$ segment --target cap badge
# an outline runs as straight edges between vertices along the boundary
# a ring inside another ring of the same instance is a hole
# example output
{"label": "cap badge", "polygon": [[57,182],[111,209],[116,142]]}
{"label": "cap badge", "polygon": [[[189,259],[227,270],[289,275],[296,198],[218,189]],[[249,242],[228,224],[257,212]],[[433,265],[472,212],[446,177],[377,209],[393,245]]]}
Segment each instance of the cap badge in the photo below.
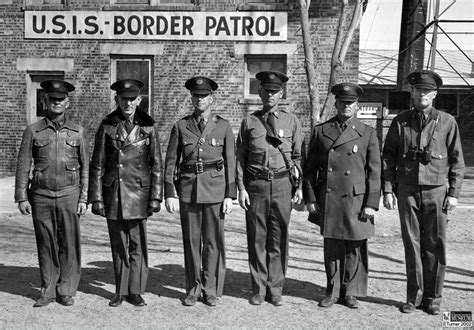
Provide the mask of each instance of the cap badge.
{"label": "cap badge", "polygon": [[270,79],[275,79],[276,78],[274,74],[271,74],[267,77]]}
{"label": "cap badge", "polygon": [[125,83],[124,85],[124,89],[125,88],[127,89],[131,87],[131,83]]}
{"label": "cap badge", "polygon": [[60,84],[57,82],[56,81],[53,85],[54,88],[56,89],[60,88]]}
{"label": "cap badge", "polygon": [[197,79],[196,82],[196,84],[200,85],[203,84],[203,80],[201,79]]}
{"label": "cap badge", "polygon": [[343,87],[344,92],[345,91],[350,91],[350,86],[346,85]]}
{"label": "cap badge", "polygon": [[420,77],[420,79],[427,79],[428,77],[428,75],[426,74],[421,74]]}

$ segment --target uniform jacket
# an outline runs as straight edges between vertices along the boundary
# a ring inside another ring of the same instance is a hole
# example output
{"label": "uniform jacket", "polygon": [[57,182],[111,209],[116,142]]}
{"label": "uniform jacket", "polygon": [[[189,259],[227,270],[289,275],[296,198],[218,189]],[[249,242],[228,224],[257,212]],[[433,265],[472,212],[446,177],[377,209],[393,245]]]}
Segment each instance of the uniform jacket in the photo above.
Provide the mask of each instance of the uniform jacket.
{"label": "uniform jacket", "polygon": [[[23,135],[17,163],[15,188],[15,202],[28,201],[28,188],[33,193],[55,197],[63,196],[75,191],[80,190],[79,202],[87,203],[87,193],[89,177],[89,145],[82,127],[66,119],[62,127],[57,132],[52,122],[48,118],[44,118],[26,128]],[[30,174],[32,159],[34,162],[34,166],[31,181]]]}
{"label": "uniform jacket", "polygon": [[147,218],[147,208],[150,200],[162,200],[162,163],[158,130],[152,118],[140,109],[136,111],[134,117],[134,126],[128,135],[119,109],[106,116],[100,125],[95,137],[95,145],[92,158],[90,172],[89,203],[100,201],[104,203],[106,216],[107,219],[142,219]]}
{"label": "uniform jacket", "polygon": [[[211,114],[204,130],[205,137],[201,144],[187,161],[186,165],[192,165],[198,162],[209,164],[223,161],[222,169],[212,169],[199,173],[182,173],[179,182],[180,200],[187,203],[220,203],[226,198],[236,199],[235,172],[235,142],[233,132],[229,122],[217,115]],[[191,153],[200,140],[201,134],[194,115],[188,115],[174,124],[171,133],[167,151],[165,169],[165,197],[178,197],[173,181],[175,168]]]}
{"label": "uniform jacket", "polygon": [[[386,137],[383,153],[383,160],[384,192],[392,192],[398,183],[413,185],[445,185],[447,177],[449,185],[448,195],[455,197],[459,196],[465,168],[458,127],[454,117],[447,113],[432,108],[425,127],[421,131],[416,116],[416,110],[403,112],[393,120]],[[416,147],[427,150],[429,145],[430,162],[421,162],[408,157],[408,152],[411,147]]]}
{"label": "uniform jacket", "polygon": [[[245,189],[245,181],[248,175],[247,169],[250,169],[253,173],[263,170],[281,171],[287,168],[282,154],[279,149],[275,147],[267,141],[267,131],[258,117],[265,115],[262,111],[257,111],[243,119],[237,140],[237,182],[239,191]],[[275,114],[275,129],[276,135],[282,142],[282,149],[288,156],[298,167],[301,160],[301,150],[303,139],[301,129],[301,125],[296,115],[284,109],[279,109]]]}
{"label": "uniform jacket", "polygon": [[313,130],[304,167],[304,183],[303,192],[306,203],[317,203],[320,209],[319,220],[322,235],[326,238],[353,240],[366,239],[374,234],[374,225],[373,220],[366,221],[359,219],[359,215],[364,207],[370,207],[378,210],[380,198],[381,182],[381,161],[379,144],[375,130],[364,124],[356,118],[351,119],[348,127],[341,133],[336,116],[326,122],[317,126]]}

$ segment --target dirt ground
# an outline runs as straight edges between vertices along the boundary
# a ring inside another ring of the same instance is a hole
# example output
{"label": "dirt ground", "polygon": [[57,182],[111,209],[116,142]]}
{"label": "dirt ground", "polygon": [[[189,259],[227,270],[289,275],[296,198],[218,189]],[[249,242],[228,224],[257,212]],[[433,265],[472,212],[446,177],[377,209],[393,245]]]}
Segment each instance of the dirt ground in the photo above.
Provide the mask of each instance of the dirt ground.
{"label": "dirt ground", "polygon": [[[340,304],[328,309],[318,307],[318,301],[324,296],[325,278],[320,229],[307,221],[307,212],[293,212],[290,227],[290,259],[284,290],[284,306],[276,307],[266,303],[260,306],[249,305],[248,300],[251,295],[247,258],[244,214],[236,204],[233,214],[226,219],[227,274],[224,294],[217,307],[211,308],[199,302],[195,307],[184,307],[181,303],[184,293],[183,253],[179,217],[162,211],[148,220],[150,272],[145,299],[148,305],[140,309],[125,302],[120,308],[109,308],[108,303],[114,292],[112,261],[105,220],[88,212],[82,220],[82,277],[75,305],[67,308],[54,302],[45,308],[32,308],[33,303],[39,296],[39,275],[35,242],[31,218],[15,212],[0,213],[0,328],[191,328],[198,327],[269,328],[362,327],[441,328],[442,316],[431,316],[421,311],[408,315],[400,313],[398,307],[405,301],[405,266],[397,214],[393,211],[381,210],[376,217],[376,235],[369,242],[369,261],[370,273],[368,297],[360,299],[360,308],[354,311]],[[469,206],[457,210],[450,218],[448,230],[448,268],[443,294],[442,311],[474,311],[474,279],[472,210]]]}

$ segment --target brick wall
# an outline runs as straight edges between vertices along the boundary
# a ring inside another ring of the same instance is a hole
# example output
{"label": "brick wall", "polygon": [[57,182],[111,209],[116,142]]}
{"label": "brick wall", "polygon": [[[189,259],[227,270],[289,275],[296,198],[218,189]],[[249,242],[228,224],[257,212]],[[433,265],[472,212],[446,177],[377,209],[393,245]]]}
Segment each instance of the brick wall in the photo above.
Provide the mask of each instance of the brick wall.
{"label": "brick wall", "polygon": [[[0,122],[0,177],[14,174],[21,136],[26,124],[26,104],[27,72],[17,70],[17,58],[68,58],[74,61],[74,70],[65,73],[65,79],[76,85],[76,91],[71,94],[71,106],[68,114],[87,128],[92,148],[94,135],[101,120],[111,110],[110,88],[111,79],[110,56],[100,52],[100,45],[114,43],[109,40],[24,40],[23,0],[13,0],[12,5],[0,6],[0,34],[2,38],[1,48],[0,77],[4,83],[0,92],[2,115]],[[243,102],[244,56],[233,54],[234,45],[239,42],[173,41],[119,40],[119,44],[162,44],[164,53],[154,56],[153,104],[152,115],[161,125],[162,151],[166,151],[167,141],[172,124],[191,110],[190,96],[183,83],[193,75],[207,75],[216,79],[220,86],[216,95],[215,110],[231,122],[236,133],[245,113],[258,109],[260,105]],[[304,57],[298,9],[295,1],[289,1],[288,30],[288,44],[297,44],[296,52],[288,57],[288,74],[290,78],[287,88],[288,99],[285,105],[292,109],[300,118],[305,134],[310,130],[309,100],[305,70],[303,65]],[[329,77],[330,63],[339,13],[338,1],[334,0],[313,1],[311,12],[311,24],[316,70],[318,74],[322,105]],[[341,80],[357,81],[358,61],[358,35],[348,53]],[[235,11],[243,1],[223,0],[219,1],[200,1],[200,9],[206,11]],[[70,10],[101,10],[110,5],[110,1],[68,0]]]}

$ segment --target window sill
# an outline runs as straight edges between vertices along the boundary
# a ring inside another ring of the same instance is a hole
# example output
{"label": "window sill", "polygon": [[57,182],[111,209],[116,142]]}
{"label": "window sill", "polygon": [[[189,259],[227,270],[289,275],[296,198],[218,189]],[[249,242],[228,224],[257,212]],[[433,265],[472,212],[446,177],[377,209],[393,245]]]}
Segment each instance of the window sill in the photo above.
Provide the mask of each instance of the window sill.
{"label": "window sill", "polygon": [[237,11],[289,11],[293,9],[293,6],[288,4],[245,4],[241,5],[237,5]]}
{"label": "window sill", "polygon": [[21,10],[24,11],[51,11],[70,10],[68,9],[70,8],[63,4],[45,4],[41,5],[32,5],[21,7]]}
{"label": "window sill", "polygon": [[165,4],[161,5],[109,5],[102,7],[102,11],[201,11],[201,7],[198,5],[190,4]]}

